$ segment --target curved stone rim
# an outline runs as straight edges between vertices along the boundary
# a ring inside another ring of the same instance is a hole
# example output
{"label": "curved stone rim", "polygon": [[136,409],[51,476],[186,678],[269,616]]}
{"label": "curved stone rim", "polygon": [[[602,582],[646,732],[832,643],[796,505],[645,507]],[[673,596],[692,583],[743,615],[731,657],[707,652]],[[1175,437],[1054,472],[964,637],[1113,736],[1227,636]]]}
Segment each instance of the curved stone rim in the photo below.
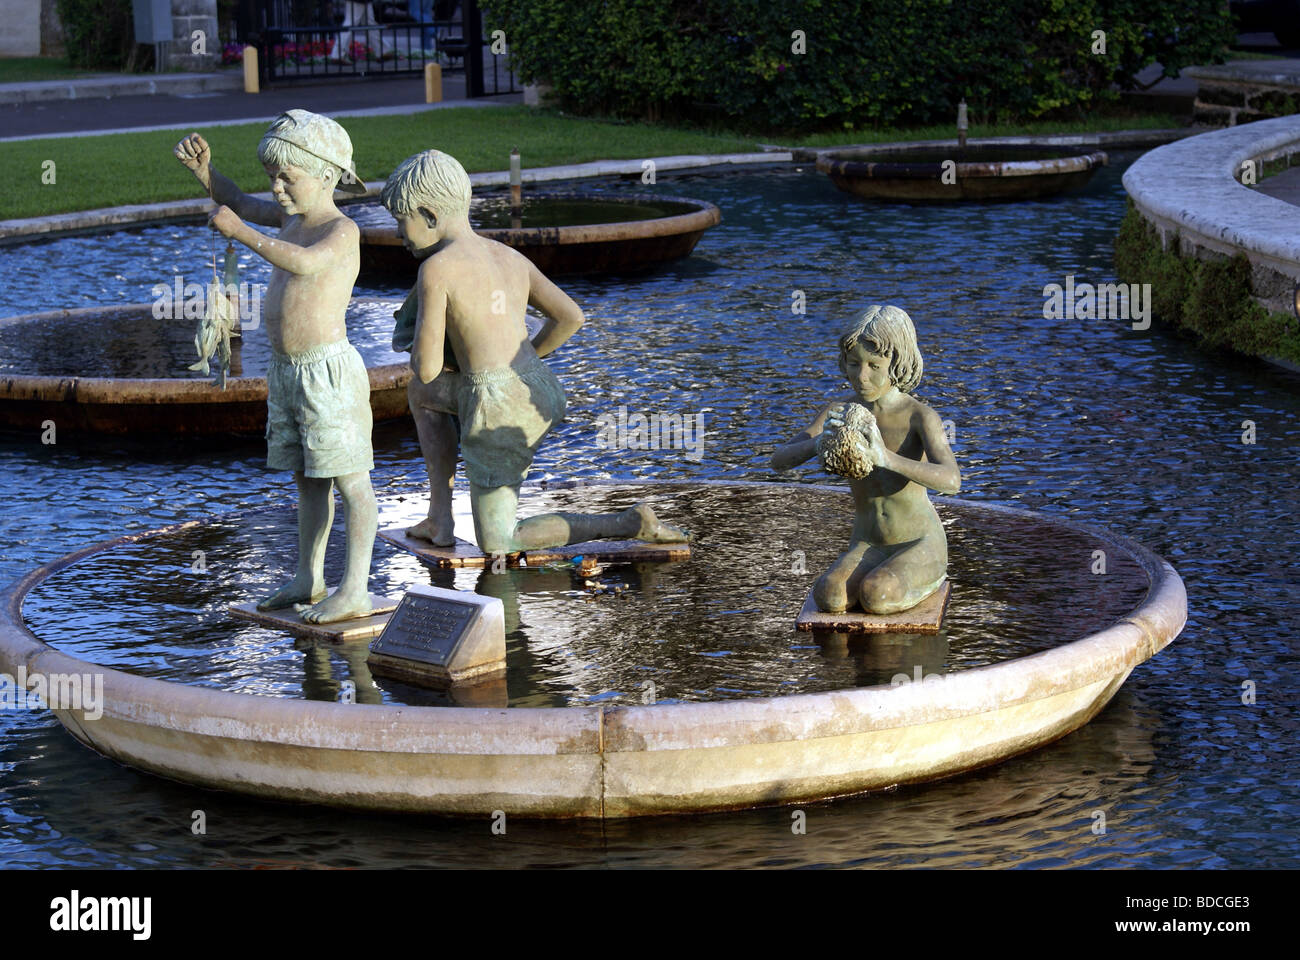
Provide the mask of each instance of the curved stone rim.
{"label": "curved stone rim", "polygon": [[[273,508],[219,515],[92,544],[43,565],[0,593],[0,666],[12,676],[23,666],[30,674],[101,674],[104,678],[103,716],[93,721],[80,710],[59,709],[54,713],[74,737],[101,754],[149,772],[204,786],[352,808],[479,816],[498,809],[524,816],[598,818],[713,811],[809,801],[949,776],[1000,761],[1071,733],[1098,713],[1132,670],[1174,639],[1186,623],[1186,591],[1175,569],[1147,548],[1120,535],[1049,514],[951,498],[962,509],[1058,524],[1130,554],[1148,576],[1148,594],[1130,614],[1098,632],[1025,657],[948,674],[945,682],[871,687],[732,701],[656,705],[502,709],[344,704],[269,698],[140,677],[70,657],[38,639],[22,621],[22,602],[31,589],[57,571],[113,547]],[[810,487],[822,493],[848,493],[843,486],[685,480],[652,482],[664,486]],[[547,489],[645,485],[644,480],[538,485]]]}
{"label": "curved stone rim", "polygon": [[[873,161],[853,159],[848,153],[886,155],[893,153],[906,153],[906,150],[860,150],[854,151],[828,151],[818,155],[816,166],[819,172],[834,176],[880,180],[939,180],[944,170],[942,162]],[[953,172],[958,179],[977,179],[1059,175],[1082,173],[1107,164],[1109,156],[1101,150],[1054,158],[993,161],[957,161]],[[1015,147],[1003,146],[1006,150],[1014,152]],[[991,150],[998,145],[988,145]],[[932,153],[932,147],[924,152]]]}
{"label": "curved stone rim", "polygon": [[[224,391],[214,388],[209,378],[128,378],[30,375],[18,373],[0,373],[0,405],[12,401],[86,407],[122,408],[124,417],[128,407],[144,405],[150,407],[199,405],[214,406],[265,403],[267,394],[266,377],[230,377]],[[23,314],[0,319],[0,327],[31,322],[52,322],[79,316],[149,311],[151,303],[134,303],[100,307],[71,308]],[[412,374],[408,363],[394,363],[367,368],[372,398],[377,394],[400,394],[404,410],[406,386]],[[363,302],[383,298],[353,298]],[[224,432],[225,428],[218,424],[215,432]]]}
{"label": "curved stone rim", "polygon": [[1206,132],[1153,149],[1135,161],[1126,171],[1121,182],[1141,215],[1157,229],[1165,242],[1176,233],[1184,246],[1202,247],[1220,255],[1246,254],[1256,273],[1257,288],[1261,269],[1290,279],[1289,287],[1278,296],[1256,296],[1269,309],[1292,311],[1293,285],[1300,280],[1300,242],[1295,229],[1296,206],[1244,186],[1239,180],[1245,160],[1260,162],[1300,153],[1300,116],[1292,115]]}
{"label": "curved stone rim", "polygon": [[[674,203],[695,208],[688,212],[650,219],[603,224],[531,228],[487,228],[474,230],[481,236],[514,246],[558,246],[589,243],[603,243],[663,237],[703,231],[721,223],[721,212],[717,206],[706,201],[691,198],[653,194],[610,195],[577,191],[549,192],[529,191],[529,197],[561,199],[597,199],[608,202],[630,205],[638,202],[659,204]],[[361,227],[362,243],[380,246],[402,246],[396,227]]]}

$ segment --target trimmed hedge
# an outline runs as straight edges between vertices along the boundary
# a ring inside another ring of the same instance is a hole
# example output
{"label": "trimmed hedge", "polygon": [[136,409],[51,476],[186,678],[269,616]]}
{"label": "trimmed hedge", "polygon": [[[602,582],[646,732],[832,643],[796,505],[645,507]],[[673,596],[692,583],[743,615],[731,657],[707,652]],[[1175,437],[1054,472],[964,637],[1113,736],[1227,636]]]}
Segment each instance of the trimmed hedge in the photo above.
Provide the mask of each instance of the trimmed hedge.
{"label": "trimmed hedge", "polygon": [[[1236,37],[1223,0],[897,0],[887,3],[864,0],[729,0],[483,0],[486,29],[504,29],[515,72],[528,83],[549,83],[564,108],[581,113],[655,118],[717,116],[766,130],[951,122],[963,96],[980,123],[1005,122],[1075,112],[1119,96],[1111,87],[1132,88],[1136,72],[1158,60],[1171,75],[1191,63],[1222,62],[1222,49]],[[1095,30],[1105,30],[1105,53],[1093,53]],[[805,53],[795,52],[794,31],[804,31]]]}
{"label": "trimmed hedge", "polygon": [[1117,276],[1125,283],[1151,283],[1153,319],[1193,334],[1204,346],[1300,363],[1300,323],[1294,315],[1265,309],[1254,297],[1250,262],[1242,252],[1228,258],[1206,260],[1180,255],[1177,237],[1172,238],[1166,250],[1156,230],[1146,222],[1131,201],[1114,245]]}

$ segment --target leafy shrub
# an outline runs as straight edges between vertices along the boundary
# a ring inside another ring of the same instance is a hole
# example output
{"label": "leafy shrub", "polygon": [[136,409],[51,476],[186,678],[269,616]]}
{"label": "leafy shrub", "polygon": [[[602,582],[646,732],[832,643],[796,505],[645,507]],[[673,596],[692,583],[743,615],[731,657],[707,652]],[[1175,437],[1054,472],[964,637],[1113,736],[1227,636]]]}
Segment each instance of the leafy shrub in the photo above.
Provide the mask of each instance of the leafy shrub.
{"label": "leafy shrub", "polygon": [[[1234,37],[1225,3],[1215,0],[896,0],[888,4],[866,0],[667,0],[484,0],[486,29],[504,29],[514,70],[527,82],[548,82],[564,107],[579,113],[636,116],[719,114],[734,122],[771,129],[950,122],[962,97],[970,104],[973,119],[996,122],[1081,110],[1117,96],[1112,87],[1133,88],[1135,73],[1158,60],[1170,75],[1189,64],[1221,61],[1223,46]],[[794,31],[803,31],[805,51],[797,52]],[[1096,30],[1105,31],[1105,51],[1099,52]]]}

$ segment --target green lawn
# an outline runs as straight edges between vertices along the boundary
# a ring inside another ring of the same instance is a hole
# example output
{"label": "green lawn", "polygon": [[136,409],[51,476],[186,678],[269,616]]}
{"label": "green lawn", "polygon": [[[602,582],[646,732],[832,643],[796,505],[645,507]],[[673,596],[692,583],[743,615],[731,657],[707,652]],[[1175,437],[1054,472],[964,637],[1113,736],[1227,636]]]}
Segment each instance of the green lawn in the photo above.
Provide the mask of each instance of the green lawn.
{"label": "green lawn", "polygon": [[[265,123],[205,128],[201,125],[164,131],[0,143],[0,220],[105,207],[202,196],[194,176],[171,155],[175,143],[193,129],[203,134],[211,146],[214,166],[249,192],[268,190],[269,184],[255,152]],[[753,141],[733,136],[542,115],[521,107],[453,108],[414,115],[340,119],[352,138],[358,175],[365,180],[383,179],[404,158],[432,146],[456,156],[470,172],[508,169],[510,148],[519,147],[526,168],[604,159],[636,158],[678,153],[726,153],[757,149]],[[42,184],[43,163],[54,160],[56,184]]]}
{"label": "green lawn", "polygon": [[[757,150],[757,140],[739,134],[582,119],[522,107],[454,108],[413,115],[341,119],[353,140],[358,174],[365,180],[383,179],[404,157],[434,146],[456,156],[470,172],[507,170],[510,148],[519,147],[525,168],[606,159],[631,159],[685,153],[731,153]],[[260,124],[205,128],[201,126],[164,131],[0,143],[0,219],[21,218],[104,207],[202,196],[196,180],[171,154],[175,143],[193,128],[203,133],[212,146],[214,166],[249,192],[267,190],[268,182],[255,153],[264,126]],[[1011,127],[974,127],[970,135],[1065,132],[1081,129],[1118,129],[1177,126],[1177,118],[1123,116],[1086,124],[1042,123]],[[952,128],[896,131],[856,131],[799,138],[796,144],[813,146],[843,143],[953,136]],[[55,184],[41,183],[47,161],[54,161]]]}
{"label": "green lawn", "polygon": [[18,57],[14,58],[0,58],[0,83],[32,82],[93,76],[97,72],[81,70],[71,67],[65,59],[50,57]]}

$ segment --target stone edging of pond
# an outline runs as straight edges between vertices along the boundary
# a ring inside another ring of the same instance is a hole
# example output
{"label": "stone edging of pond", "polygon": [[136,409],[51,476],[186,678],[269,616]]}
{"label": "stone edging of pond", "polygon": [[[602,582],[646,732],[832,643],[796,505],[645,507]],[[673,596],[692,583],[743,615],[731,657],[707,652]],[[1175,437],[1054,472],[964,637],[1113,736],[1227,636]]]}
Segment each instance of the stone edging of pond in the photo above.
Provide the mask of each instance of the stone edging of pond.
{"label": "stone edging of pond", "polygon": [[[1154,149],[1133,163],[1122,178],[1135,210],[1157,239],[1161,250],[1227,269],[1225,262],[1241,254],[1249,264],[1243,269],[1240,286],[1266,311],[1271,311],[1270,329],[1289,325],[1275,314],[1295,314],[1295,292],[1300,280],[1300,236],[1294,227],[1300,208],[1250,188],[1267,174],[1300,162],[1300,114],[1208,132]],[[1293,368],[1293,364],[1268,355],[1276,350],[1267,343],[1228,344]],[[1153,282],[1158,278],[1143,276],[1123,276],[1128,282]],[[1196,329],[1200,321],[1190,316],[1183,325]],[[1168,298],[1170,291],[1154,291],[1155,299]]]}
{"label": "stone edging of pond", "polygon": [[[719,702],[550,708],[415,707],[282,700],[146,678],[75,659],[41,641],[24,624],[21,604],[29,591],[55,572],[114,547],[196,527],[199,520],[86,547],[33,571],[0,593],[0,671],[29,678],[98,675],[104,678],[98,716],[75,706],[53,710],[72,736],[101,754],[142,770],[194,784],[270,798],[314,802],[351,808],[451,815],[611,818],[723,810],[803,802],[932,779],[987,765],[1053,741],[1084,725],[1107,703],[1135,667],[1175,639],[1187,621],[1186,591],[1175,569],[1147,548],[1118,535],[1058,517],[998,505],[944,498],[960,510],[1039,520],[1082,532],[1132,556],[1149,578],[1149,592],[1136,609],[1104,630],[1030,656],[947,675],[944,681]],[[777,488],[784,484],[681,481],[680,486],[726,485]]]}
{"label": "stone edging of pond", "polygon": [[[193,221],[206,218],[213,201],[204,197],[137,205],[129,205],[22,219],[0,221],[0,246],[35,240],[89,233],[106,232],[133,226]],[[719,166],[791,162],[790,152],[777,150],[752,153],[708,155],[679,155],[633,160],[595,161],[586,163],[526,169],[521,173],[524,184],[607,176],[642,175],[650,162],[656,174],[667,171],[694,170]],[[509,181],[508,170],[470,174],[471,185],[476,188],[507,185]],[[385,181],[366,182],[366,195],[349,198],[347,202],[374,202],[378,197]],[[270,192],[251,195],[270,200]]]}

